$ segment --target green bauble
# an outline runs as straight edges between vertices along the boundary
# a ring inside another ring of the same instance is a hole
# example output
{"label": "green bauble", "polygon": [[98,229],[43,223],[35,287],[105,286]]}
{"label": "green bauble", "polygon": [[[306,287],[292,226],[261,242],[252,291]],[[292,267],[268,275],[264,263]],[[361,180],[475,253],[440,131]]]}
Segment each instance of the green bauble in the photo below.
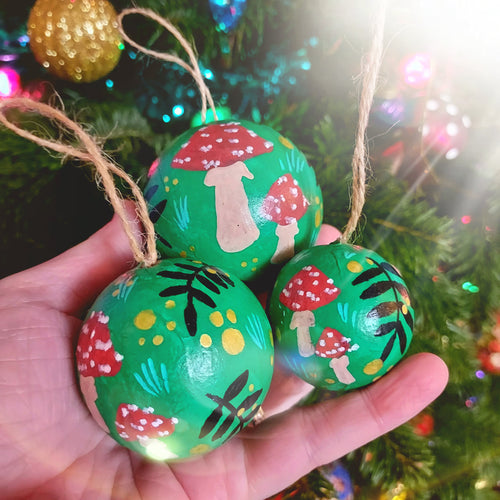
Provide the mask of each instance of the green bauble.
{"label": "green bauble", "polygon": [[304,156],[291,142],[269,127],[244,121],[218,121],[188,131],[179,137],[150,172],[150,179],[144,191],[158,237],[158,248],[164,257],[182,257],[216,263],[245,281],[271,280],[279,265],[289,260],[295,253],[312,245],[317,237],[323,214],[322,196],[313,170],[308,164]]}
{"label": "green bauble", "polygon": [[350,244],[334,243],[308,249],[295,256],[280,272],[270,300],[270,317],[277,339],[276,347],[280,361],[301,378],[315,386],[335,391],[347,391],[367,385],[386,373],[405,355],[411,341],[414,316],[407,288],[399,272],[375,252]]}
{"label": "green bauble", "polygon": [[269,388],[273,372],[274,350],[271,328],[264,311],[253,293],[238,279],[215,267],[182,259],[164,260],[150,268],[137,268],[121,276],[106,288],[94,303],[81,330],[76,351],[76,357],[81,389],[86,403],[95,419],[118,443],[151,458],[162,460],[177,460],[205,453],[219,446],[247,425],[257,413]]}

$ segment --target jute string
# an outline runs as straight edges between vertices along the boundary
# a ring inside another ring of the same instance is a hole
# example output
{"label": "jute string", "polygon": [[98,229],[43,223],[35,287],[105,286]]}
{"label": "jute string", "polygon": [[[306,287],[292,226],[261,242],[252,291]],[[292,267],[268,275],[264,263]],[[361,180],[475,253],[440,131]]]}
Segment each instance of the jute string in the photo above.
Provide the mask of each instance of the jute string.
{"label": "jute string", "polygon": [[[157,261],[157,255],[154,226],[149,217],[146,203],[140,189],[128,174],[106,157],[96,141],[77,124],[61,111],[49,105],[26,98],[10,98],[0,100],[0,123],[20,136],[30,140],[39,145],[65,155],[76,158],[94,165],[100,178],[105,191],[115,212],[121,220],[135,258],[138,263],[147,267],[154,265]],[[75,147],[52,140],[42,138],[30,132],[19,127],[8,119],[6,113],[9,108],[15,108],[25,111],[34,111],[73,132],[79,141],[79,147]],[[130,187],[136,202],[136,209],[137,215],[144,228],[145,240],[143,245],[141,236],[135,234],[132,227],[123,204],[123,198],[114,182],[114,175],[124,180]]]}
{"label": "jute string", "polygon": [[371,108],[377,85],[377,81],[383,53],[383,39],[387,0],[380,0],[378,8],[376,12],[372,38],[370,48],[363,62],[361,71],[362,83],[358,113],[358,122],[352,164],[352,173],[353,171],[350,216],[340,240],[345,244],[350,239],[356,229],[363,210],[366,194],[366,179],[368,167],[366,140],[366,134]]}
{"label": "jute string", "polygon": [[[216,111],[214,101],[201,73],[196,55],[193,48],[176,27],[166,19],[157,14],[153,11],[148,9],[134,8],[130,8],[122,11],[117,18],[119,32],[125,41],[138,50],[152,57],[177,64],[183,68],[191,74],[197,85],[201,94],[202,104],[201,114],[203,123],[206,121],[207,102],[213,113],[215,119],[217,119]],[[128,36],[123,27],[123,17],[133,14],[138,14],[151,19],[155,21],[169,31],[179,42],[188,55],[191,65],[188,64],[175,53],[168,53],[155,51],[147,48],[139,44]]]}

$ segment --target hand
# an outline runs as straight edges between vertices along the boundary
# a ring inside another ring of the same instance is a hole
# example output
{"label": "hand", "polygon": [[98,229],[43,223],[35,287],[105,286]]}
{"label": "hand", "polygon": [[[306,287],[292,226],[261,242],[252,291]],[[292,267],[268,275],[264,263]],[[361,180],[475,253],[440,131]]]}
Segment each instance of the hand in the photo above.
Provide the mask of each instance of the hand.
{"label": "hand", "polygon": [[[0,281],[0,402],[0,488],[2,498],[45,498],[70,500],[75,498],[106,499],[263,499],[281,490],[314,468],[340,457],[413,417],[440,394],[447,382],[447,368],[435,355],[423,353],[408,358],[375,384],[333,400],[307,407],[289,409],[312,387],[297,378],[276,370],[268,396],[264,402],[265,420],[258,426],[246,429],[226,444],[201,458],[168,466],[162,463],[153,463],[120,446],[100,429],[93,420],[79,395],[74,368],[74,345],[81,323],[80,318],[97,294],[114,279],[133,265],[133,258],[119,221],[115,219],[85,242],[46,263]],[[324,227],[321,234],[322,243],[330,240],[330,228]]]}

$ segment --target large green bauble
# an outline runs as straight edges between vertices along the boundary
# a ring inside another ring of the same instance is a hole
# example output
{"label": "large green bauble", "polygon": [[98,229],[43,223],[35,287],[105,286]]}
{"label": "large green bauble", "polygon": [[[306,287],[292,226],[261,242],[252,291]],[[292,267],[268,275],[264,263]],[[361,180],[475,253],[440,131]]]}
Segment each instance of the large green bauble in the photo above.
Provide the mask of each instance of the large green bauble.
{"label": "large green bauble", "polygon": [[253,293],[237,278],[217,268],[179,258],[163,261],[150,268],[138,268],[121,276],[106,288],[93,304],[80,332],[76,353],[80,385],[86,403],[97,422],[119,443],[146,456],[161,460],[177,460],[205,453],[221,445],[249,423],[257,413],[268,390],[273,373],[274,351],[271,328],[263,309]]}
{"label": "large green bauble", "polygon": [[297,375],[314,386],[340,392],[362,387],[377,379],[393,367],[405,354],[411,341],[414,316],[407,288],[398,270],[373,251],[347,244],[335,243],[304,250],[287,263],[280,272],[270,299],[270,320],[275,330],[278,359]]}
{"label": "large green bauble", "polygon": [[192,259],[213,262],[247,282],[270,281],[280,265],[290,259],[295,253],[312,245],[316,239],[322,219],[322,197],[313,169],[309,166],[304,156],[291,142],[269,127],[242,121],[220,121],[189,130],[177,139],[150,171],[150,179],[144,191],[158,238],[158,248],[164,257],[185,257]]}

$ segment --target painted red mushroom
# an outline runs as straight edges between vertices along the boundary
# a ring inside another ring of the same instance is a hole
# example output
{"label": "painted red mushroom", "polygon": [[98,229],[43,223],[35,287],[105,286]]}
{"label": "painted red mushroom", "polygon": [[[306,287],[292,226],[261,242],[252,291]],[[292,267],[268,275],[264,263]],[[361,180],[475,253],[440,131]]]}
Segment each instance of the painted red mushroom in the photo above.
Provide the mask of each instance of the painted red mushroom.
{"label": "painted red mushroom", "polygon": [[276,234],[278,237],[278,242],[276,250],[271,260],[272,263],[279,263],[289,260],[295,253],[294,244],[295,246],[294,238],[298,231],[298,227],[297,222],[303,217],[307,210],[309,203],[302,191],[296,180],[288,173],[278,178],[271,187],[262,205],[262,210],[264,217],[276,223]]}
{"label": "painted red mushroom", "polygon": [[217,240],[222,250],[226,252],[238,252],[250,246],[259,236],[260,232],[251,215],[247,196],[241,178],[254,179],[253,175],[248,169],[244,162],[249,159],[273,150],[273,144],[236,122],[211,124],[198,130],[173,158],[171,167],[195,171],[207,171],[203,184],[215,187],[215,205],[217,220]]}
{"label": "painted red mushroom", "polygon": [[98,424],[108,432],[108,429],[96,406],[97,394],[95,386],[95,378],[103,376],[109,377],[117,374],[121,368],[123,357],[120,353],[116,352],[112,343],[108,326],[109,318],[101,311],[93,311],[88,319],[83,325],[80,333],[76,350],[76,356],[77,366],[80,376],[80,387],[87,405],[92,415]]}
{"label": "painted red mushroom", "polygon": [[333,370],[337,378],[341,383],[348,384],[354,383],[355,379],[348,369],[349,359],[346,353],[353,350],[357,350],[359,346],[355,344],[351,347],[350,343],[351,339],[345,337],[337,330],[330,328],[325,328],[317,342],[315,350],[315,354],[323,358],[331,358],[329,365]]}
{"label": "painted red mushroom", "polygon": [[309,328],[315,325],[315,317],[312,311],[334,301],[341,291],[334,285],[334,281],[312,264],[302,269],[292,277],[280,294],[279,301],[294,312],[291,319],[290,328],[297,330],[297,339],[299,354],[304,357],[311,357],[315,352],[315,348],[311,340]]}
{"label": "painted red mushroom", "polygon": [[116,430],[121,438],[129,442],[137,441],[146,448],[152,450],[151,454],[156,458],[175,458],[176,455],[169,451],[161,438],[171,435],[174,432],[175,426],[178,422],[178,418],[168,418],[154,413],[154,409],[150,407],[141,409],[136,405],[123,403],[117,409],[115,421]]}

